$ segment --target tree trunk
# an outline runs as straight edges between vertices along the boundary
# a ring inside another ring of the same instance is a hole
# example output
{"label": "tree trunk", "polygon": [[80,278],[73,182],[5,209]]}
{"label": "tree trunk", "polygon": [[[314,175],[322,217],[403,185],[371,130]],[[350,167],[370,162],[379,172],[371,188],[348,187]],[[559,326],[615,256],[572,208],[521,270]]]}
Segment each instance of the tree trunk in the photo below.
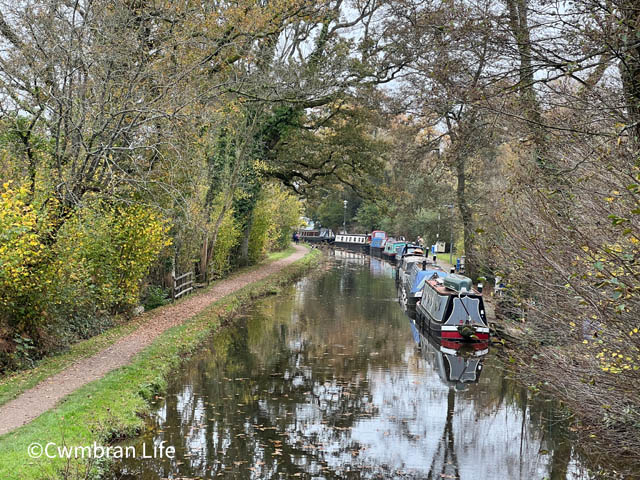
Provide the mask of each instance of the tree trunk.
{"label": "tree trunk", "polygon": [[506,0],[509,16],[509,25],[517,45],[519,65],[519,75],[518,90],[520,94],[520,101],[525,113],[525,117],[530,123],[529,128],[534,137],[534,141],[538,151],[542,150],[544,142],[544,130],[542,126],[540,107],[537,100],[534,88],[534,69],[532,65],[532,59],[530,29],[528,22],[528,0]]}
{"label": "tree trunk", "polygon": [[464,239],[465,265],[465,270],[467,274],[471,276],[475,273],[476,267],[476,263],[474,249],[474,240],[473,217],[471,208],[468,203],[466,192],[466,158],[462,155],[458,155],[456,162],[456,168],[457,186],[456,191],[457,205],[462,219]]}
{"label": "tree trunk", "polygon": [[630,134],[634,145],[640,144],[640,42],[638,41],[640,34],[640,10],[637,5],[636,0],[627,0],[621,7],[621,22],[623,25],[622,33],[625,37],[623,58],[619,65],[623,86],[629,121],[631,128]]}
{"label": "tree trunk", "polygon": [[250,215],[243,233],[243,237],[241,245],[240,255],[239,262],[241,266],[245,266],[249,264],[249,243],[252,226],[253,220],[253,215]]}
{"label": "tree trunk", "polygon": [[200,263],[199,267],[201,276],[204,283],[208,283],[209,279],[208,272],[207,267],[208,269],[208,259],[209,261],[208,252],[208,235],[206,231],[203,237],[203,241],[201,249],[201,254]]}

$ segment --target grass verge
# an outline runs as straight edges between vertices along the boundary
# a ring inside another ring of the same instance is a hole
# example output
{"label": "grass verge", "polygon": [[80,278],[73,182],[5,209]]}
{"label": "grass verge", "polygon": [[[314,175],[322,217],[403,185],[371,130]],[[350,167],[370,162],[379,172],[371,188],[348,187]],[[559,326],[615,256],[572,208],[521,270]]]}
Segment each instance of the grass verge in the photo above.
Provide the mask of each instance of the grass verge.
{"label": "grass verge", "polygon": [[[77,361],[91,356],[110,346],[118,340],[134,331],[142,324],[152,319],[152,316],[163,307],[160,307],[147,314],[137,317],[130,321],[109,329],[104,332],[89,339],[78,342],[62,353],[47,357],[41,360],[36,367],[7,375],[0,378],[0,406],[13,399],[25,391],[35,386],[43,380],[63,370]],[[234,277],[260,268],[270,263],[287,257],[296,251],[291,246],[284,250],[272,253],[260,264],[242,268],[234,272],[229,276],[214,282],[209,286],[197,293],[204,293],[221,281],[227,280]],[[182,301],[190,297],[185,297]]]}
{"label": "grass verge", "polygon": [[[66,398],[58,407],[45,413],[32,422],[0,438],[0,478],[4,480],[80,479],[100,477],[104,465],[80,461],[68,462],[60,458],[47,458],[31,459],[28,454],[29,446],[35,443],[45,445],[50,442],[58,446],[88,446],[93,444],[104,445],[116,439],[136,434],[143,425],[143,417],[148,411],[150,400],[166,388],[168,377],[190,353],[197,349],[220,324],[240,307],[257,298],[279,291],[280,287],[294,281],[318,263],[321,253],[317,250],[311,250],[306,256],[264,280],[250,284],[210,305],[206,310],[184,323],[166,331],[149,347],[139,354],[131,364],[111,372],[103,378],[81,388]],[[50,447],[49,452],[56,453],[55,449]]]}

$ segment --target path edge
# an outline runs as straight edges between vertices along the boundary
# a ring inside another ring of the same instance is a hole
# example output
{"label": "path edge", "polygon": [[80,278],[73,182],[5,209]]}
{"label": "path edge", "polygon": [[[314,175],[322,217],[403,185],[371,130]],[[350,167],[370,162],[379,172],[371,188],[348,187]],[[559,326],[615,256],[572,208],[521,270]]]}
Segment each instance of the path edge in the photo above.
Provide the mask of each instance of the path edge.
{"label": "path edge", "polygon": [[68,351],[46,357],[37,365],[33,368],[16,372],[0,380],[0,407],[10,402],[28,390],[36,387],[75,363],[93,356],[110,347],[148,322],[153,321],[154,317],[166,309],[197,296],[205,295],[212,289],[221,282],[233,279],[238,276],[256,271],[273,263],[295,254],[295,249],[288,256],[281,259],[268,259],[257,264],[231,272],[228,276],[213,282],[194,294],[185,296],[177,301],[148,311],[125,322],[119,323],[92,337],[82,340],[71,345]]}

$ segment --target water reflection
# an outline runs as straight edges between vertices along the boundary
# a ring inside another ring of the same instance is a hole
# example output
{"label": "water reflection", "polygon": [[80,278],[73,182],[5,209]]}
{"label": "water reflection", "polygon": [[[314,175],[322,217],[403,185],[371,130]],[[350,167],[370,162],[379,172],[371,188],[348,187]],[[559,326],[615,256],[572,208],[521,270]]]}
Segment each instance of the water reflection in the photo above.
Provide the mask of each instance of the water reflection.
{"label": "water reflection", "polygon": [[543,479],[588,478],[564,433],[564,428],[551,403],[528,398],[527,391],[506,378],[492,355],[481,349],[462,352],[432,340],[416,330],[395,299],[393,270],[376,258],[335,256],[332,267],[326,274],[301,281],[286,294],[262,301],[220,334],[178,372],[165,398],[159,399],[148,429],[136,442],[138,449],[165,441],[176,447],[177,459],[124,460],[112,478],[138,479],[189,478],[382,478]]}
{"label": "water reflection", "polygon": [[430,364],[434,365],[442,381],[452,386],[457,390],[465,389],[467,383],[478,382],[481,371],[483,358],[489,353],[489,342],[477,342],[469,344],[453,341],[434,336],[418,328],[412,318],[410,323],[414,340],[420,349],[422,354]]}

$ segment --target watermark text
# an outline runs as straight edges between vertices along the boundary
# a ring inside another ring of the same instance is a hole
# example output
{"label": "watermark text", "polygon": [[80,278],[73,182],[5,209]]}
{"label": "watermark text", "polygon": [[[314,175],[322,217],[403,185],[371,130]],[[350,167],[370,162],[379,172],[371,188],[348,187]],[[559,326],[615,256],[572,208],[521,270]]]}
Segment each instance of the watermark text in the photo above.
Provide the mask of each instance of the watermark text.
{"label": "watermark text", "polygon": [[166,445],[166,441],[162,441],[149,447],[145,444],[138,448],[135,446],[106,446],[100,445],[95,442],[91,445],[79,446],[59,445],[53,442],[43,443],[35,442],[29,445],[28,450],[29,457],[34,458],[40,458],[91,459],[109,458],[118,459],[124,459],[128,458],[141,459],[167,458],[170,459],[175,459],[175,447]]}

